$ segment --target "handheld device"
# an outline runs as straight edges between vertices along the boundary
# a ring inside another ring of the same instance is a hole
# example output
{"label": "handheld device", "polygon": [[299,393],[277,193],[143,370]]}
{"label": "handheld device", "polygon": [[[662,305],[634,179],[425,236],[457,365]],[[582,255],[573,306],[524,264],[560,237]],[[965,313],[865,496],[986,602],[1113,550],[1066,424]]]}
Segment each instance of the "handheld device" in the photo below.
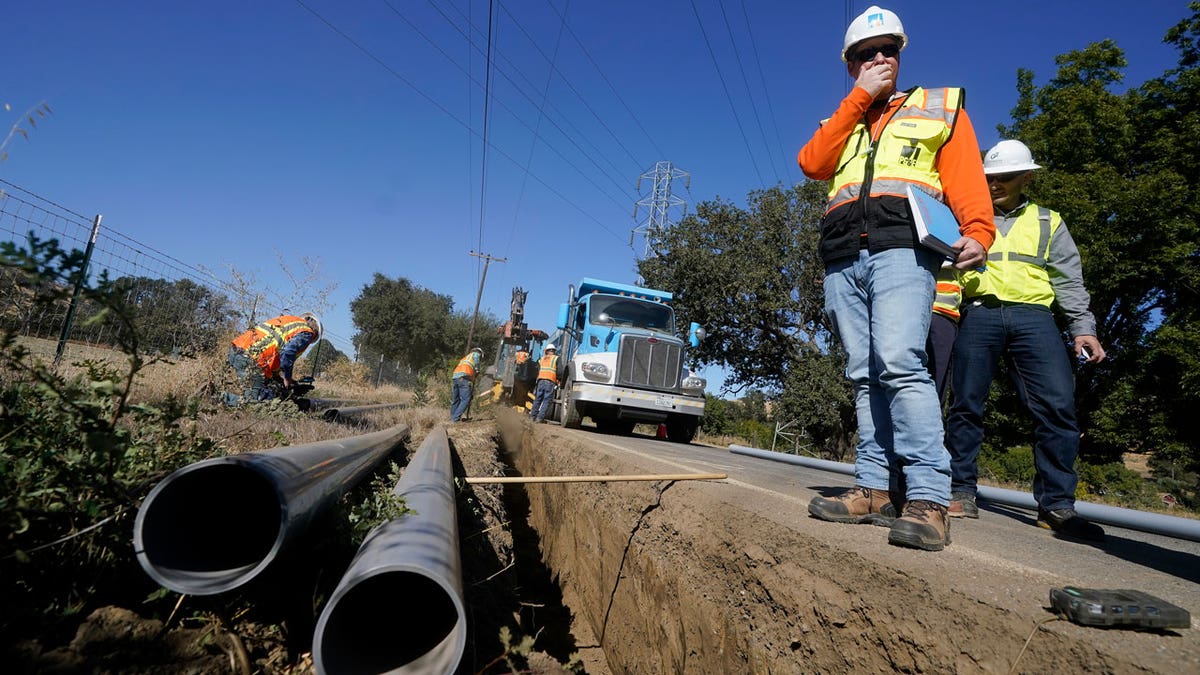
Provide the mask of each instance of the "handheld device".
{"label": "handheld device", "polygon": [[1078,357],[1080,363],[1086,362],[1092,355],[1090,350],[1085,346],[1083,346]]}
{"label": "handheld device", "polygon": [[1190,614],[1187,610],[1145,592],[1125,589],[1114,590],[1067,587],[1050,589],[1050,603],[1052,608],[1074,623],[1090,626],[1143,629],[1188,628],[1191,624]]}

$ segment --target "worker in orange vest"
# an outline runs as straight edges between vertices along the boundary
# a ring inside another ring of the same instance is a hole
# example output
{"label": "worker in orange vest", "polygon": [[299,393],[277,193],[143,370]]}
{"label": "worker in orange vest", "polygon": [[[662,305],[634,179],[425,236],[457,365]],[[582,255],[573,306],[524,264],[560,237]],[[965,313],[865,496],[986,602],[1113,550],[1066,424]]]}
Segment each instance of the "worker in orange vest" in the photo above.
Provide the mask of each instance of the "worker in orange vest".
{"label": "worker in orange vest", "polygon": [[562,372],[563,367],[555,345],[551,344],[545,348],[545,353],[539,361],[539,368],[535,390],[535,398],[530,415],[536,423],[544,423],[555,394]]}
{"label": "worker in orange vest", "polygon": [[[293,385],[293,368],[296,360],[312,344],[320,339],[322,332],[320,320],[316,315],[308,312],[298,315],[282,315],[266,320],[232,340],[227,360],[243,384],[243,401],[262,401],[273,397],[272,390],[266,385],[268,381],[281,378],[284,387],[290,389]],[[235,397],[227,397],[228,402],[236,405],[237,401]]]}
{"label": "worker in orange vest", "polygon": [[515,352],[513,374],[513,381],[511,395],[511,403],[523,409],[529,402],[530,391],[535,383],[536,365],[531,359],[531,353],[523,347],[521,347]]}
{"label": "worker in orange vest", "polygon": [[483,352],[481,348],[475,347],[459,361],[452,374],[451,407],[451,422],[459,422],[467,410],[472,399],[474,381],[481,362]]}

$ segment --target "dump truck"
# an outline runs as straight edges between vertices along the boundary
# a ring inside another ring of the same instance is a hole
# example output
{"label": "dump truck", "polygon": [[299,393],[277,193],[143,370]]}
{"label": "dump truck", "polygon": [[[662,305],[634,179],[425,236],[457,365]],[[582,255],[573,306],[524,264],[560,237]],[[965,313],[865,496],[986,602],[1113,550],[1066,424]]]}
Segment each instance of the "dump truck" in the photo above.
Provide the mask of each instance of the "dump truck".
{"label": "dump truck", "polygon": [[[562,427],[578,428],[584,418],[590,418],[601,431],[629,434],[637,423],[664,425],[669,440],[686,444],[694,440],[704,408],[706,380],[685,368],[685,340],[677,336],[672,293],[585,277],[577,288],[570,284],[567,303],[560,305],[556,334],[549,339],[559,346],[559,355],[567,360],[565,382],[561,382],[555,402],[556,416]],[[690,324],[686,338],[692,347],[698,346],[705,333],[697,323]]]}

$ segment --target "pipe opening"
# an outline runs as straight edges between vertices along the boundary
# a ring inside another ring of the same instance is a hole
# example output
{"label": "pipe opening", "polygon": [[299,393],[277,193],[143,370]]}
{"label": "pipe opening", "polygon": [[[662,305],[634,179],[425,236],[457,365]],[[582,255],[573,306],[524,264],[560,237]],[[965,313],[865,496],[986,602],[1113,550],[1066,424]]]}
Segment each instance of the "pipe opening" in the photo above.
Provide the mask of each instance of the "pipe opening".
{"label": "pipe opening", "polygon": [[144,566],[164,585],[181,592],[200,593],[222,581],[235,579],[260,564],[276,545],[281,530],[282,508],[273,485],[257,472],[236,464],[216,463],[177,474],[160,485],[160,489],[141,506],[144,515],[140,531]]}
{"label": "pipe opening", "polygon": [[320,638],[319,662],[326,673],[427,672],[427,665],[435,663],[457,663],[465,640],[465,621],[450,592],[428,577],[411,571],[390,571],[369,576],[347,590],[335,603],[326,620]]}

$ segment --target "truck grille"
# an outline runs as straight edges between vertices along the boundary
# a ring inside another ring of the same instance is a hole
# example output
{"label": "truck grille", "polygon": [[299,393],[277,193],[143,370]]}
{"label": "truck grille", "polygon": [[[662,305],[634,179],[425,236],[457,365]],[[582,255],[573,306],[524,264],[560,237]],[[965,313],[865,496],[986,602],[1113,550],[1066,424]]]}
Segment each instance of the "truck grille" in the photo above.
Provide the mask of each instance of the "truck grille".
{"label": "truck grille", "polygon": [[639,388],[672,391],[678,388],[681,371],[682,344],[675,342],[647,336],[623,335],[621,341],[617,362],[617,385]]}

